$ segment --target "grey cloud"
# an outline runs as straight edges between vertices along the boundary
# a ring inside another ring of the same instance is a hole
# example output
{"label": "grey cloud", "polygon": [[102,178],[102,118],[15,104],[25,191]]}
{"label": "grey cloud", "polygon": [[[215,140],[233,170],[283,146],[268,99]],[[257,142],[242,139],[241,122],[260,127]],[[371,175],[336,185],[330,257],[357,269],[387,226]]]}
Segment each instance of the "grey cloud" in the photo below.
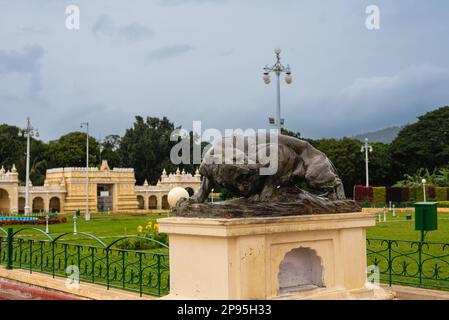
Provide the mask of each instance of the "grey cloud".
{"label": "grey cloud", "polygon": [[155,60],[161,60],[170,58],[184,54],[194,49],[193,48],[193,47],[189,45],[185,44],[183,45],[175,45],[165,46],[154,50],[150,52],[147,56],[148,60],[152,61]]}
{"label": "grey cloud", "polygon": [[195,5],[209,4],[224,3],[229,1],[227,0],[159,0],[157,1],[159,5],[170,6],[182,5],[189,4],[197,4]]}
{"label": "grey cloud", "polygon": [[[29,96],[35,96],[42,88],[42,83],[41,68],[42,64],[41,61],[45,54],[45,50],[39,45],[30,45],[25,47],[19,51],[15,50],[11,51],[0,51],[0,52],[0,82],[5,80],[1,78],[1,75],[15,74],[14,73],[22,75],[21,81],[15,85],[19,86],[23,86],[24,82],[28,84],[28,88],[27,91]],[[13,95],[7,94],[6,96],[11,99]]]}
{"label": "grey cloud", "polygon": [[297,122],[303,123],[305,131],[313,132],[318,122],[317,110],[326,116],[319,120],[321,133],[326,136],[341,136],[350,135],[356,132],[364,132],[381,128],[379,122],[384,126],[405,124],[414,121],[415,117],[440,106],[447,105],[449,100],[449,93],[446,88],[449,87],[449,73],[447,69],[430,64],[422,64],[409,66],[390,76],[376,76],[356,79],[348,86],[342,89],[337,95],[315,100],[310,103],[307,111],[300,116],[304,119],[295,118]]}
{"label": "grey cloud", "polygon": [[31,45],[29,46],[25,46],[22,50],[18,51],[17,50],[9,51],[0,50],[0,74],[5,73],[11,72],[26,73],[31,74],[39,71],[41,64],[41,60],[45,53],[45,50],[41,46],[37,45]]}
{"label": "grey cloud", "polygon": [[97,37],[107,37],[118,41],[122,41],[131,43],[135,43],[140,41],[152,39],[155,34],[152,30],[138,23],[133,23],[125,25],[119,26],[107,15],[101,15],[94,24],[92,28],[92,33]]}

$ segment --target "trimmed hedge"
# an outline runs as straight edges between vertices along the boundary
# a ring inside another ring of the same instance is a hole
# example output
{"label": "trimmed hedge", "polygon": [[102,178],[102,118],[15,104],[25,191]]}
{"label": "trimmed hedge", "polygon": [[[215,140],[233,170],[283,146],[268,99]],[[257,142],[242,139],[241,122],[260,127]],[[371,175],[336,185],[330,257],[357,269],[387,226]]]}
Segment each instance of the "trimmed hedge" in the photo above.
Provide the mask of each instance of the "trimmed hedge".
{"label": "trimmed hedge", "polygon": [[[382,204],[391,202],[394,203],[411,203],[423,201],[423,187],[417,187],[413,188],[405,187],[371,187],[367,188],[364,186],[354,186],[354,197],[355,201],[369,203]],[[436,201],[440,202],[449,200],[449,187],[440,187],[426,186],[426,201]]]}
{"label": "trimmed hedge", "polygon": [[436,197],[436,201],[447,201],[448,199],[448,188],[446,187],[436,187],[435,190]]}
{"label": "trimmed hedge", "polygon": [[386,198],[387,192],[386,187],[373,187],[373,202],[377,204],[385,204],[386,202]]}
{"label": "trimmed hedge", "polygon": [[395,203],[402,202],[407,202],[409,199],[409,190],[408,188],[396,187],[390,187],[388,188],[387,189],[387,202],[397,202]]}
{"label": "trimmed hedge", "polygon": [[373,202],[373,188],[360,185],[356,185],[355,187],[354,185],[354,200],[360,202]]}

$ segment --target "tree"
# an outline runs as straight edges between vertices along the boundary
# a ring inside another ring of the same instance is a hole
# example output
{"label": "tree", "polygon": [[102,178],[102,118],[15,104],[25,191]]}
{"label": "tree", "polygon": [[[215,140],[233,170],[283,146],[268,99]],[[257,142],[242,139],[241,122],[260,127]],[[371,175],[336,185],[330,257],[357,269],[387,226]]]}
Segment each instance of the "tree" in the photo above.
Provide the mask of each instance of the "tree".
{"label": "tree", "polygon": [[[26,173],[26,137],[19,136],[19,127],[2,124],[0,127],[0,165],[4,165],[6,169],[10,169],[14,163],[19,173],[20,181],[24,182]],[[35,184],[43,184],[47,167],[46,155],[47,151],[47,145],[42,141],[31,138],[30,159],[30,180]]]}
{"label": "tree", "polygon": [[142,116],[136,116],[134,124],[132,128],[127,129],[121,141],[119,151],[123,166],[134,168],[136,173],[136,179],[138,184],[142,184],[145,179],[150,183],[155,184],[160,177],[161,173],[164,168],[168,171],[172,171],[176,169],[170,160],[170,151],[176,142],[170,141],[170,135],[175,128],[174,124],[165,117],[161,119],[154,117],[147,117],[145,121]]}
{"label": "tree", "polygon": [[281,128],[281,133],[284,135],[291,136],[296,138],[301,139],[301,133],[299,132],[290,131],[290,130],[283,128]]}
{"label": "tree", "polygon": [[360,142],[349,138],[344,138],[340,140],[332,139],[309,140],[309,142],[319,150],[325,153],[332,162],[336,168],[337,173],[342,180],[344,185],[345,193],[349,196],[351,196],[353,192],[353,186],[361,183],[364,176],[363,166],[363,158],[360,151],[361,146]]}
{"label": "tree", "polygon": [[446,165],[449,161],[449,107],[443,107],[419,117],[417,122],[406,126],[399,132],[398,136],[393,142],[391,146],[392,172],[395,176],[395,181],[403,178],[405,174],[411,175],[418,171],[421,167],[432,171],[437,168]]}
{"label": "tree", "polygon": [[119,150],[121,141],[121,137],[118,135],[107,135],[101,144],[101,160],[107,160],[110,167],[112,168],[116,167],[120,167],[122,163],[122,161]]}
{"label": "tree", "polygon": [[[377,186],[387,186],[392,185],[395,181],[394,176],[391,170],[391,158],[390,145],[382,143],[373,143],[373,152],[369,154],[369,173],[370,185]],[[365,153],[361,154],[362,159],[364,159],[364,154]],[[363,173],[365,173],[365,169],[363,166]]]}
{"label": "tree", "polygon": [[[50,168],[63,167],[86,167],[86,134],[81,132],[73,132],[60,137],[58,140],[50,141],[47,154],[48,164]],[[98,165],[99,155],[99,145],[95,138],[90,136],[89,139],[89,166],[93,167]]]}

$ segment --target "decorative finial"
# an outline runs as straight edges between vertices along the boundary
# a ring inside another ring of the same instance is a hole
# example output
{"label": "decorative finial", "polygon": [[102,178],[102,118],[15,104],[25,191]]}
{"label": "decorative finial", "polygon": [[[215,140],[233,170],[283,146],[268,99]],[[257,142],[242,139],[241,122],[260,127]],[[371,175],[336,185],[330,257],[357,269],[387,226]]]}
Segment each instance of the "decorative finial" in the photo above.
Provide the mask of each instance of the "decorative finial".
{"label": "decorative finial", "polygon": [[13,164],[11,171],[13,173],[17,173],[17,170],[15,164]]}
{"label": "decorative finial", "polygon": [[108,161],[106,160],[102,160],[102,165],[101,163],[100,171],[110,171],[110,166],[109,168]]}
{"label": "decorative finial", "polygon": [[186,173],[184,169],[183,169],[181,173],[183,175],[187,174]]}
{"label": "decorative finial", "polygon": [[149,185],[147,179],[145,179],[144,184],[144,186],[148,186]]}
{"label": "decorative finial", "polygon": [[0,170],[0,174],[5,174],[5,170],[3,164]]}
{"label": "decorative finial", "polygon": [[180,175],[180,173],[179,166],[176,171],[176,175]]}

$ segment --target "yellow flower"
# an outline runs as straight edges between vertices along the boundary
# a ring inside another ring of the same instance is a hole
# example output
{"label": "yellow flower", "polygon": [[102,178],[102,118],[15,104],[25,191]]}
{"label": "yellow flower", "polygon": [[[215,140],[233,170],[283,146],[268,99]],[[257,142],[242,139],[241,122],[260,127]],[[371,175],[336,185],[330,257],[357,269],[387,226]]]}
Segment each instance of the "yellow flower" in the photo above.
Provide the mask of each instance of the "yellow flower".
{"label": "yellow flower", "polygon": [[152,222],[150,221],[148,221],[146,227],[147,228],[151,228],[152,226]]}
{"label": "yellow flower", "polygon": [[156,222],[154,225],[154,231],[157,232],[158,232],[158,225]]}
{"label": "yellow flower", "polygon": [[146,228],[147,231],[150,231],[151,229],[151,224],[147,224],[145,228]]}
{"label": "yellow flower", "polygon": [[143,231],[143,228],[140,224],[137,228],[137,232],[140,233],[144,232]]}

